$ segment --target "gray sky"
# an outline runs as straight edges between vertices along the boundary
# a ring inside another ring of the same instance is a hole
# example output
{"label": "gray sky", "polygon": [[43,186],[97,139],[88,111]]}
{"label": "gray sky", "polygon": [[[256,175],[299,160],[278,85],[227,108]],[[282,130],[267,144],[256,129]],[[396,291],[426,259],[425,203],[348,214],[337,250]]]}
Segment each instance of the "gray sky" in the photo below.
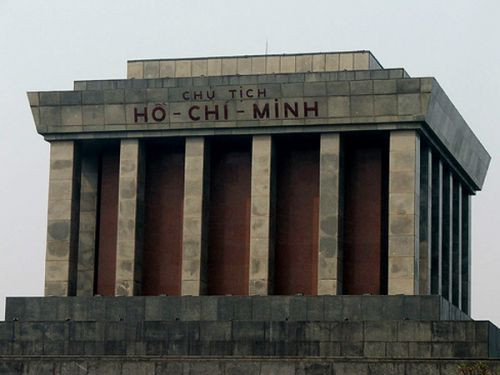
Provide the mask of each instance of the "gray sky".
{"label": "gray sky", "polygon": [[500,286],[499,281],[500,253],[496,239],[500,229],[500,197],[500,132],[499,127],[500,85],[500,3],[496,0],[403,1],[399,0],[333,1],[216,1],[116,1],[92,0],[80,1],[56,0],[50,1],[0,0],[0,318],[3,318],[4,296],[42,295],[43,289],[48,173],[48,144],[36,133],[25,92],[29,90],[71,90],[73,80],[126,78],[126,59],[189,57],[264,53],[267,38],[270,53],[284,53],[352,50],[371,50],[385,68],[404,67],[413,77],[434,75],[493,158],[483,191],[473,198],[472,231],[473,266],[472,271],[473,293],[472,316],[476,319],[488,319],[500,326]]}

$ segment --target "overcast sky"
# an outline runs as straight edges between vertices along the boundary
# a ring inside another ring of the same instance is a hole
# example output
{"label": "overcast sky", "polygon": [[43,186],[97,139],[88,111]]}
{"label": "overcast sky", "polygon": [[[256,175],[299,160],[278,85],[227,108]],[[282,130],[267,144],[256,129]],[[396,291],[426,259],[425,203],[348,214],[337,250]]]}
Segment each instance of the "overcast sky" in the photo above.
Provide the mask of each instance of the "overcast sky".
{"label": "overcast sky", "polygon": [[3,316],[4,296],[29,296],[43,293],[49,145],[36,133],[25,92],[31,90],[71,90],[73,81],[84,79],[117,79],[126,77],[127,59],[189,57],[264,53],[267,39],[270,53],[371,50],[385,68],[404,67],[412,77],[434,75],[493,158],[483,190],[473,199],[472,228],[473,283],[472,316],[476,319],[488,319],[500,326],[500,252],[498,242],[500,224],[500,133],[499,126],[500,88],[500,2],[496,0],[402,1],[352,1],[235,1],[128,1],[94,0],[78,1],[0,0],[0,320]]}

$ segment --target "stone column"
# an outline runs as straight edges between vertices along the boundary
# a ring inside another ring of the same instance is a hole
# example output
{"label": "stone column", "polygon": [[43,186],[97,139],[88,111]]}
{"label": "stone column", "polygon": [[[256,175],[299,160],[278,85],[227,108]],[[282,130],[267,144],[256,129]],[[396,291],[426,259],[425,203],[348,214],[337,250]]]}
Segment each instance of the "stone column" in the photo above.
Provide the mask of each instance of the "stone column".
{"label": "stone column", "polygon": [[388,294],[404,294],[411,295],[418,294],[419,280],[419,271],[418,267],[419,255],[419,202],[420,142],[419,135],[413,130],[395,131],[390,132],[389,175],[389,232],[388,241],[389,245],[388,264]]}
{"label": "stone column", "polygon": [[99,161],[97,155],[89,155],[81,158],[81,179],[80,202],[80,209],[78,251],[77,278],[77,296],[92,296],[94,292],[95,256],[96,252],[97,216],[98,187],[99,165]]}
{"label": "stone column", "polygon": [[461,213],[462,219],[462,236],[461,240],[462,244],[462,259],[461,268],[462,266],[461,275],[462,273],[461,280],[462,285],[461,290],[461,307],[464,312],[470,315],[471,311],[471,233],[471,195],[463,187],[462,192],[462,209]]}
{"label": "stone column", "polygon": [[117,236],[117,252],[116,269],[115,296],[131,296],[140,294],[142,251],[144,196],[144,158],[142,146],[138,139],[123,139],[120,146],[119,190]]}
{"label": "stone column", "polygon": [[272,294],[274,258],[274,240],[272,231],[274,198],[272,181],[273,177],[273,146],[271,136],[266,135],[253,136],[252,146],[251,199],[250,238],[249,281],[249,295],[265,295]]}
{"label": "stone column", "polygon": [[427,295],[431,294],[431,246],[432,228],[431,224],[432,220],[432,153],[429,146],[421,147],[420,164],[420,201],[419,238],[419,293],[423,295]]}
{"label": "stone column", "polygon": [[462,240],[461,236],[462,230],[462,188],[458,180],[455,180],[453,186],[453,236],[452,259],[452,303],[459,308],[461,308],[461,289],[462,287],[461,278],[462,246]]}
{"label": "stone column", "polygon": [[338,294],[342,294],[342,259],[341,236],[341,221],[342,205],[341,150],[340,137],[338,133],[321,134],[320,145],[320,174],[319,221],[318,288],[318,295]]}
{"label": "stone column", "polygon": [[442,249],[442,296],[451,302],[451,292],[452,256],[452,244],[453,228],[452,224],[453,210],[453,206],[452,202],[453,198],[453,179],[450,170],[446,168],[443,174],[443,205],[442,220],[443,224]]}
{"label": "stone column", "polygon": [[209,170],[208,145],[203,137],[187,137],[185,145],[185,171],[183,225],[183,243],[181,289],[181,295],[191,295],[195,296],[205,294],[207,285],[206,274],[207,250],[206,231],[208,212],[207,213]]}
{"label": "stone column", "polygon": [[432,164],[432,206],[431,225],[432,229],[431,236],[431,294],[436,295],[442,295],[442,275],[441,271],[442,263],[442,225],[443,175],[443,168],[441,160],[437,157],[433,157]]}
{"label": "stone column", "polygon": [[75,294],[76,285],[76,264],[78,237],[78,221],[80,180],[79,175],[80,164],[77,147],[73,141],[52,141],[50,149],[50,165],[49,188],[47,240],[45,274],[45,296],[69,296]]}

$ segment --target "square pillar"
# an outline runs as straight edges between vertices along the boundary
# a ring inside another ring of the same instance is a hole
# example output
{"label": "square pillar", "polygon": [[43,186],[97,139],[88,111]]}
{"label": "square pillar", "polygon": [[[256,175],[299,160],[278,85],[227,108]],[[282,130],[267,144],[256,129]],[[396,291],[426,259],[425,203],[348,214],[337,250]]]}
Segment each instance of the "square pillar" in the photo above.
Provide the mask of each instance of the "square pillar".
{"label": "square pillar", "polygon": [[453,216],[453,179],[452,174],[448,168],[445,167],[443,175],[443,200],[442,205],[443,209],[442,214],[443,229],[442,242],[442,267],[441,271],[442,277],[442,296],[451,302],[452,273],[453,224],[452,220]]}
{"label": "square pillar", "polygon": [[419,225],[420,143],[419,135],[413,130],[395,131],[390,132],[389,169],[389,230],[388,241],[389,245],[388,258],[388,294],[399,294],[414,295],[419,293]]}
{"label": "square pillar", "polygon": [[330,133],[326,134],[321,134],[320,145],[320,180],[319,187],[320,191],[319,202],[319,226],[318,281],[318,295],[331,295],[342,294],[342,261],[341,234],[342,193],[341,162],[342,157],[341,152],[340,135],[337,133]]}
{"label": "square pillar", "polygon": [[116,268],[115,291],[115,296],[131,296],[140,294],[142,250],[144,196],[144,158],[142,146],[138,139],[123,139],[120,145],[119,187],[118,200],[117,248]]}
{"label": "square pillar", "polygon": [[462,259],[462,213],[462,187],[457,178],[455,179],[453,185],[453,215],[452,220],[453,224],[452,269],[452,278],[451,293],[452,303],[460,309],[461,309],[462,279],[461,267]]}
{"label": "square pillar", "polygon": [[273,279],[272,275],[274,267],[274,255],[273,220],[274,212],[273,208],[274,204],[273,183],[273,145],[271,136],[267,135],[253,136],[252,144],[251,187],[250,239],[249,280],[249,295],[267,295],[273,293]]}
{"label": "square pillar", "polygon": [[191,295],[196,296],[205,294],[207,285],[206,273],[207,253],[207,235],[206,231],[208,214],[207,212],[209,171],[208,145],[203,137],[187,137],[185,145],[185,169],[183,231],[181,287],[181,295]]}
{"label": "square pillar", "polygon": [[50,165],[47,238],[45,273],[45,296],[70,296],[75,294],[76,284],[76,271],[78,236],[80,175],[79,177],[80,165],[78,151],[74,141],[52,141],[50,149]]}
{"label": "square pillar", "polygon": [[443,186],[443,166],[441,161],[438,156],[434,156],[432,162],[432,204],[431,224],[432,228],[431,237],[431,294],[436,295],[442,295],[442,239],[443,229],[442,216]]}
{"label": "square pillar", "polygon": [[462,250],[461,259],[462,257],[461,266],[461,310],[470,315],[471,311],[471,236],[471,196],[469,192],[467,192],[465,188],[462,188],[462,196],[461,213],[462,227],[461,238]]}
{"label": "square pillar", "polygon": [[420,163],[420,206],[419,229],[419,293],[423,295],[427,295],[431,294],[431,256],[432,228],[432,153],[430,147],[426,146],[421,148]]}
{"label": "square pillar", "polygon": [[78,249],[77,280],[77,296],[90,296],[94,295],[94,285],[97,227],[97,213],[98,191],[99,167],[99,159],[96,155],[82,156],[81,165],[80,213],[79,224]]}

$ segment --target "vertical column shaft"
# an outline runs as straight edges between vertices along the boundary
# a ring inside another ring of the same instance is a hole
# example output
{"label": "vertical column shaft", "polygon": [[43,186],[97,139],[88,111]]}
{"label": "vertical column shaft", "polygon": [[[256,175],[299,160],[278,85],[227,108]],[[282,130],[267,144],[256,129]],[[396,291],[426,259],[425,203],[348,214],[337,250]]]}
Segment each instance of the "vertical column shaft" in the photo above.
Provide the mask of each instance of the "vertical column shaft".
{"label": "vertical column shaft", "polygon": [[273,145],[271,136],[265,135],[253,136],[252,145],[251,185],[250,242],[249,281],[249,295],[265,295],[272,294],[273,290],[273,279],[272,275],[274,254],[274,241],[272,227],[273,220],[274,192],[272,180],[273,178]]}
{"label": "vertical column shaft", "polygon": [[458,180],[455,180],[453,186],[453,237],[452,260],[452,284],[451,288],[452,292],[452,303],[459,308],[461,308],[461,289],[462,287],[461,278],[462,246],[462,240],[461,236],[462,228],[462,188]]}
{"label": "vertical column shaft", "polygon": [[420,195],[419,242],[419,270],[420,274],[419,279],[419,293],[425,295],[431,294],[431,252],[432,230],[432,153],[429,147],[427,146],[421,148],[420,169]]}
{"label": "vertical column shaft", "polygon": [[123,139],[120,145],[120,158],[118,208],[117,249],[115,295],[120,296],[131,296],[140,294],[142,251],[142,237],[144,198],[144,157],[141,143],[136,139]]}
{"label": "vertical column shaft", "polygon": [[389,172],[389,235],[388,276],[388,294],[406,294],[411,295],[418,294],[419,280],[418,262],[419,258],[419,200],[420,142],[418,134],[414,131],[394,131],[390,133]]}
{"label": "vertical column shaft", "polygon": [[443,175],[443,214],[442,218],[443,222],[442,251],[442,293],[443,297],[451,301],[451,288],[452,284],[451,279],[452,271],[453,225],[452,221],[453,215],[453,178],[450,170],[446,168]]}
{"label": "vertical column shaft", "polygon": [[464,189],[462,189],[462,210],[461,214],[462,218],[462,259],[461,268],[462,277],[461,281],[462,285],[461,292],[462,292],[461,299],[461,307],[464,312],[470,315],[471,311],[471,244],[471,195]]}
{"label": "vertical column shaft", "polygon": [[80,214],[79,225],[78,250],[77,281],[77,296],[92,296],[94,293],[94,285],[95,267],[96,261],[95,257],[96,253],[97,217],[98,188],[99,170],[99,161],[96,155],[82,157],[81,166]]}
{"label": "vertical column shaft", "polygon": [[208,213],[206,208],[209,191],[208,186],[209,172],[208,148],[204,137],[186,137],[185,152],[184,215],[183,218],[183,245],[181,285],[181,295],[201,295],[205,294],[207,283],[206,277],[207,247],[206,230]]}
{"label": "vertical column shaft", "polygon": [[443,229],[442,224],[442,211],[443,189],[443,168],[441,160],[437,157],[434,157],[432,161],[432,216],[431,224],[432,228],[431,241],[431,294],[436,295],[442,295],[442,256],[442,233]]}
{"label": "vertical column shaft", "polygon": [[341,154],[341,150],[340,137],[338,133],[321,134],[320,145],[320,163],[319,228],[318,281],[318,295],[335,294],[342,294],[342,269],[341,224],[342,201]]}
{"label": "vertical column shaft", "polygon": [[78,234],[79,189],[80,181],[79,171],[80,167],[78,152],[74,141],[53,141],[50,147],[50,167],[47,238],[46,258],[45,291],[45,296],[67,296],[75,294],[76,284],[76,273]]}

